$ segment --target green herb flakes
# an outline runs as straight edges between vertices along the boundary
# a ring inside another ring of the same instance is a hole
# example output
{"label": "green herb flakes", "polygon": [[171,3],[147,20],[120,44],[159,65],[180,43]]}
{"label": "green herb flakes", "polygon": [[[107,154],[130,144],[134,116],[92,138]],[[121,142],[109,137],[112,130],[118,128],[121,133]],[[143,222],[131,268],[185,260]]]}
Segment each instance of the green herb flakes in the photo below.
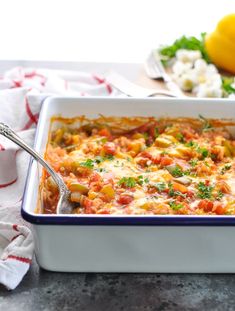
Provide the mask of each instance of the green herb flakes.
{"label": "green herb flakes", "polygon": [[184,207],[183,204],[179,203],[174,202],[176,201],[173,201],[169,202],[170,207],[174,210],[176,211]]}
{"label": "green herb flakes", "polygon": [[225,164],[222,168],[220,172],[221,175],[225,174],[225,172],[229,170],[229,168],[230,170],[232,166],[229,162],[228,164]]}
{"label": "green herb flakes", "polygon": [[136,186],[136,182],[135,178],[131,177],[124,177],[120,179],[118,183],[118,185],[127,187],[128,188],[132,188]]}
{"label": "green herb flakes", "polygon": [[144,178],[143,175],[141,175],[137,177],[137,183],[140,185],[144,185],[142,184],[146,183],[144,184],[149,183],[149,179],[148,178]]}
{"label": "green herb flakes", "polygon": [[201,182],[199,182],[197,186],[198,192],[197,194],[198,198],[203,199],[212,199],[212,192],[214,188],[213,186],[206,185],[205,183]]}
{"label": "green herb flakes", "polygon": [[192,50],[198,50],[202,53],[202,58],[208,63],[210,63],[210,61],[207,53],[205,47],[204,42],[206,34],[207,33],[201,33],[200,39],[193,36],[188,37],[184,36],[181,37],[173,42],[173,44],[160,48],[160,54],[165,62],[162,64],[167,64],[167,63],[170,59],[175,57],[177,51],[181,49]]}
{"label": "green herb flakes", "polygon": [[85,167],[91,169],[94,167],[94,161],[92,159],[88,159],[84,162],[80,162],[80,164],[79,162],[80,166]]}
{"label": "green herb flakes", "polygon": [[160,192],[164,191],[167,187],[166,184],[167,183],[161,182],[157,182],[159,183],[155,183],[153,186]]}

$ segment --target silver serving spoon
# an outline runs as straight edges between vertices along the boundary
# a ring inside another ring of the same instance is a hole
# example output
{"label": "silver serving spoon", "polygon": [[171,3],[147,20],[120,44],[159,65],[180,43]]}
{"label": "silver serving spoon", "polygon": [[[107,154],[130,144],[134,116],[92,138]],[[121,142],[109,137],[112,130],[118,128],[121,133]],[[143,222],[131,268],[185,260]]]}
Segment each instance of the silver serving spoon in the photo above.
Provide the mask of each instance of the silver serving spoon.
{"label": "silver serving spoon", "polygon": [[70,192],[68,189],[61,176],[55,172],[49,164],[44,160],[40,154],[26,144],[11,128],[5,124],[1,122],[0,123],[0,134],[4,136],[15,143],[27,152],[37,161],[42,165],[51,176],[57,185],[58,186],[60,195],[56,210],[57,215],[58,214],[69,214],[73,211],[72,210],[74,207],[73,203],[69,201],[70,196]]}

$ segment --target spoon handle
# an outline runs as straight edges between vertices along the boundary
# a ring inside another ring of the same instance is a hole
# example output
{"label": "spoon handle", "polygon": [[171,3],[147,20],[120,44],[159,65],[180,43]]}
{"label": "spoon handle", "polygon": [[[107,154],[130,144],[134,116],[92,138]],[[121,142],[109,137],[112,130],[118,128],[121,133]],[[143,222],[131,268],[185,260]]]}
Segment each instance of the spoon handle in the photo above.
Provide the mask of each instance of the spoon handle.
{"label": "spoon handle", "polygon": [[2,135],[12,141],[23,149],[27,152],[37,161],[43,166],[52,177],[58,186],[59,188],[60,194],[68,192],[67,186],[65,184],[61,176],[55,172],[49,164],[43,159],[41,155],[25,143],[10,127],[5,124],[1,122],[0,123],[0,135]]}

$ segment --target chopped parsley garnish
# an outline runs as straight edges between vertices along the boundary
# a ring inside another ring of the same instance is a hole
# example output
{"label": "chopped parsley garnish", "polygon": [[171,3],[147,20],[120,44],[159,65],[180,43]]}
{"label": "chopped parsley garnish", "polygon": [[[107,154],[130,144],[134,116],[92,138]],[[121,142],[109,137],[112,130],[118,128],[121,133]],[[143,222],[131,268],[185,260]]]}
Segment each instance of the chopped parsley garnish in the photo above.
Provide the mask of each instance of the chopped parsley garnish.
{"label": "chopped parsley garnish", "polygon": [[184,137],[182,133],[178,133],[176,134],[176,138],[177,138],[179,142],[184,143],[185,142]]}
{"label": "chopped parsley garnish", "polygon": [[187,147],[191,147],[194,148],[198,147],[198,144],[197,143],[193,141],[190,141],[184,145]]}
{"label": "chopped parsley garnish", "polygon": [[211,199],[212,197],[212,192],[214,188],[213,186],[209,186],[208,184],[208,186],[204,183],[203,182],[199,182],[197,186],[198,191],[197,196],[202,199]]}
{"label": "chopped parsley garnish", "polygon": [[198,161],[197,159],[191,159],[189,162],[189,164],[193,167],[195,167],[197,165]]}
{"label": "chopped parsley garnish", "polygon": [[217,194],[216,199],[220,200],[224,195],[224,194],[220,189]]}
{"label": "chopped parsley garnish", "polygon": [[174,210],[176,211],[184,207],[183,204],[179,203],[174,202],[176,201],[173,201],[169,202],[170,207]]}
{"label": "chopped parsley garnish", "polygon": [[170,182],[168,185],[169,190],[168,194],[170,195],[168,196],[174,196],[175,194],[175,192],[173,188],[173,184]]}
{"label": "chopped parsley garnish", "polygon": [[110,161],[114,159],[114,156],[112,155],[107,155],[103,158],[109,160],[110,160]]}
{"label": "chopped parsley garnish", "polygon": [[136,182],[135,178],[131,177],[124,177],[120,179],[118,183],[118,185],[124,186],[128,188],[132,188],[136,186]]}
{"label": "chopped parsley garnish", "polygon": [[145,183],[149,183],[149,179],[147,178],[148,177],[144,178],[143,175],[141,175],[137,177],[137,182],[139,185],[143,185]]}
{"label": "chopped parsley garnish", "polygon": [[177,177],[181,177],[185,174],[184,173],[180,167],[178,166],[177,166],[172,170],[171,170],[170,174],[171,172],[172,176]]}
{"label": "chopped parsley garnish", "polygon": [[104,138],[101,138],[100,141],[102,144],[106,143],[108,140],[105,136]]}
{"label": "chopped parsley garnish", "polygon": [[109,171],[104,168],[96,168],[98,169],[94,169],[98,172],[106,172],[107,173]]}
{"label": "chopped parsley garnish", "polygon": [[198,147],[197,150],[197,152],[201,154],[202,159],[204,159],[209,156],[209,152],[206,148],[202,147]]}
{"label": "chopped parsley garnish", "polygon": [[223,168],[221,170],[220,174],[223,174],[221,175],[225,174],[226,171],[230,169],[232,165],[229,163],[227,164],[225,164]]}
{"label": "chopped parsley garnish", "polygon": [[160,192],[164,191],[167,187],[166,184],[167,183],[161,182],[157,182],[159,183],[155,183],[153,186]]}
{"label": "chopped parsley garnish", "polygon": [[80,166],[92,169],[93,167],[94,169],[94,164],[98,164],[106,160],[112,160],[114,159],[113,155],[108,155],[104,157],[100,156],[95,157],[92,161],[92,159],[88,159],[84,162],[79,162]]}
{"label": "chopped parsley garnish", "polygon": [[97,156],[94,160],[94,162],[98,164],[104,161],[105,159],[105,158],[101,156]]}
{"label": "chopped parsley garnish", "polygon": [[92,159],[88,159],[84,162],[80,162],[80,166],[85,167],[91,169],[94,167],[94,161]]}

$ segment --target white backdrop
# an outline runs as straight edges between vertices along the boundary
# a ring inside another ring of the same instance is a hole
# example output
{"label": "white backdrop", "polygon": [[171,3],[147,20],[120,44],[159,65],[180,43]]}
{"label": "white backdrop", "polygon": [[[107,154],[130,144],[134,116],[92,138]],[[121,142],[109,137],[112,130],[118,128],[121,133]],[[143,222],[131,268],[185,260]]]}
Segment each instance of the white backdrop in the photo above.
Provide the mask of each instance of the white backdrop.
{"label": "white backdrop", "polygon": [[0,59],[60,60],[111,62],[142,62],[151,48],[161,43],[167,43],[183,34],[197,35],[204,31],[211,31],[219,19],[224,15],[235,11],[235,0],[130,0],[59,0],[55,1],[51,0],[1,0],[0,5],[0,33],[1,40]]}

